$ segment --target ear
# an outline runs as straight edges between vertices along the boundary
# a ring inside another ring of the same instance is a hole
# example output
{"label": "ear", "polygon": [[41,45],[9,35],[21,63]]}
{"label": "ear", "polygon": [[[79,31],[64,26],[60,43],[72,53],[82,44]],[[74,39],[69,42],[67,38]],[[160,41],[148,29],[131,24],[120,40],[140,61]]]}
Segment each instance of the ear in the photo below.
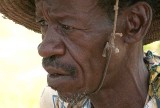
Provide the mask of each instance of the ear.
{"label": "ear", "polygon": [[150,5],[145,2],[139,2],[135,4],[130,7],[126,13],[126,19],[125,34],[124,39],[126,43],[135,43],[142,40],[143,38],[146,34],[151,23],[152,19],[152,10],[150,6]]}

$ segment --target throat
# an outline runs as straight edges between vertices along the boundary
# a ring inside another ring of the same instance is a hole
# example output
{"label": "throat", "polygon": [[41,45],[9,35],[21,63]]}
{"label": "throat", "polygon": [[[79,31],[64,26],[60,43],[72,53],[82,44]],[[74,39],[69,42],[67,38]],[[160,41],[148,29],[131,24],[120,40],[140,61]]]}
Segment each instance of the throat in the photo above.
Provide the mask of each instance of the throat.
{"label": "throat", "polygon": [[[130,72],[130,70],[120,72],[124,74],[118,75],[114,75],[114,81],[109,80],[111,81],[106,82],[106,86],[103,88],[97,93],[89,97],[94,107],[93,108],[130,108],[143,108],[146,100],[148,87],[148,76],[146,68],[145,68],[141,70],[141,73],[140,70],[139,70],[135,72]],[[107,78],[112,76],[107,76]],[[143,73],[145,74],[140,74]]]}
{"label": "throat", "polygon": [[108,74],[106,76],[104,84],[100,91],[88,97],[90,98],[92,105],[93,103],[94,108],[143,108],[147,97],[148,89],[148,85],[149,73],[143,60],[144,55],[143,54],[142,49],[141,51],[142,46],[136,46],[134,47],[129,47],[127,52],[124,52],[124,54],[121,54],[121,56],[117,58],[116,57],[111,59],[110,66],[108,70]]}

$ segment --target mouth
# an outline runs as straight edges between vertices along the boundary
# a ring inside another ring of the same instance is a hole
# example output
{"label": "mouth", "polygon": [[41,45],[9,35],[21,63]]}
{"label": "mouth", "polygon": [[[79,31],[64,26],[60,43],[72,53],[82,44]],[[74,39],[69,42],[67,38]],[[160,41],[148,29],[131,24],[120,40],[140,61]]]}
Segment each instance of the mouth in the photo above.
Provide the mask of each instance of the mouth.
{"label": "mouth", "polygon": [[47,79],[48,85],[49,86],[53,89],[57,90],[58,89],[63,87],[63,85],[67,85],[68,84],[72,81],[73,81],[74,77],[73,79],[74,75],[73,75],[68,72],[66,72],[61,69],[57,69],[50,66],[46,67],[45,69],[48,73]]}
{"label": "mouth", "polygon": [[65,76],[65,75],[57,73],[53,73],[55,74],[49,74],[48,73],[49,77],[55,78],[58,78],[64,76]]}
{"label": "mouth", "polygon": [[52,89],[59,90],[64,89],[62,88],[68,86],[72,81],[73,83],[74,78],[73,77],[69,75],[55,74],[48,74],[47,79],[48,87],[49,85]]}
{"label": "mouth", "polygon": [[51,66],[47,66],[43,68],[50,74],[50,75],[54,77],[65,76],[69,76],[71,74],[69,72],[65,72],[63,69],[59,68],[55,68]]}
{"label": "mouth", "polygon": [[67,75],[56,73],[52,74],[48,74],[47,78],[50,79],[55,80],[55,81],[59,79],[61,79],[67,77],[71,77],[71,75]]}

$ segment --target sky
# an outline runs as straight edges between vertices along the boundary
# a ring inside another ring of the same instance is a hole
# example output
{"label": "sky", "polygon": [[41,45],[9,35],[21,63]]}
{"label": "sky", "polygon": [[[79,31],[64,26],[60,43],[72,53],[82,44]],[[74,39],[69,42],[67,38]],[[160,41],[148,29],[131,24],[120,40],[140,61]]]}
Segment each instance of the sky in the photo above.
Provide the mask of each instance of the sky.
{"label": "sky", "polygon": [[46,85],[46,73],[43,69],[41,65],[41,60],[42,58],[38,55],[37,48],[38,45],[41,41],[41,35],[25,28],[20,25],[16,24],[12,21],[7,19],[4,19],[0,13],[0,86],[0,108],[11,108],[9,107],[16,108],[39,108],[39,101],[41,93]]}

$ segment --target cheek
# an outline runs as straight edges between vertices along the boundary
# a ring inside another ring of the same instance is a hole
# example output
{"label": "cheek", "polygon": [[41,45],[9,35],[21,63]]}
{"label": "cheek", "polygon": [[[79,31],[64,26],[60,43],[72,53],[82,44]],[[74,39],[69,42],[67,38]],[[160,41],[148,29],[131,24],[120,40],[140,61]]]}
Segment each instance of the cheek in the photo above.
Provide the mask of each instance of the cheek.
{"label": "cheek", "polygon": [[85,85],[89,92],[90,91],[95,91],[98,87],[102,79],[104,71],[105,66],[105,62],[104,57],[103,59],[100,55],[100,57],[94,57],[89,60],[87,60],[89,61],[85,63],[88,63],[84,66],[83,70],[84,68],[84,73],[83,73],[85,77],[84,76],[85,80],[84,78],[85,82]]}
{"label": "cheek", "polygon": [[[89,91],[93,91],[96,89],[100,82],[102,77],[105,66],[105,60],[102,56],[103,48],[104,48],[106,39],[102,39],[104,35],[105,34],[95,34],[91,36],[87,35],[81,34],[82,36],[77,39],[78,38],[71,38],[73,39],[68,38],[66,39],[65,37],[65,43],[67,47],[69,54],[76,64],[80,71],[78,72],[78,76],[77,80],[79,81],[78,84],[81,84],[81,88],[83,89],[87,89]],[[99,36],[101,36],[100,38],[96,38]]]}
{"label": "cheek", "polygon": [[100,46],[99,44],[99,47],[96,41],[96,44],[92,44],[92,47],[85,48],[87,47],[84,48],[87,49],[84,53],[83,55],[79,56],[81,59],[80,64],[82,68],[83,71],[82,72],[83,79],[85,84],[84,84],[86,89],[88,89],[86,90],[92,92],[96,89],[97,89],[103,76],[105,65],[106,61],[105,58],[102,57],[103,47],[102,43],[98,43],[102,45]]}
{"label": "cheek", "polygon": [[96,44],[94,44],[91,51],[90,50],[90,55],[88,58],[89,63],[88,61],[89,66],[85,68],[88,68],[88,71],[86,73],[87,80],[88,81],[85,81],[90,83],[87,83],[91,85],[87,85],[85,86],[89,86],[93,89],[96,90],[100,84],[103,77],[105,67],[106,63],[106,59],[103,57],[102,56],[104,45],[99,40],[99,44],[97,41]]}

